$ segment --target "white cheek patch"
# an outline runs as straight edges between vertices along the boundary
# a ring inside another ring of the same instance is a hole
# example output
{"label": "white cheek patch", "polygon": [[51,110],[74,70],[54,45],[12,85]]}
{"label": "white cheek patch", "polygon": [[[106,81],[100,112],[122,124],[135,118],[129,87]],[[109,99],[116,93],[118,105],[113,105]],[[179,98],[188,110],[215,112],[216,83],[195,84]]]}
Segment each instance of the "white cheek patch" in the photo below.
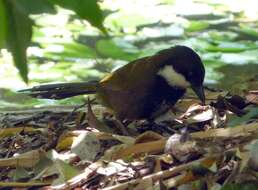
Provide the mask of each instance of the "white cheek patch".
{"label": "white cheek patch", "polygon": [[169,65],[166,65],[158,71],[158,75],[162,76],[168,83],[170,86],[174,86],[184,88],[186,88],[190,86],[190,84],[185,78],[182,74],[178,73],[174,70],[173,66]]}

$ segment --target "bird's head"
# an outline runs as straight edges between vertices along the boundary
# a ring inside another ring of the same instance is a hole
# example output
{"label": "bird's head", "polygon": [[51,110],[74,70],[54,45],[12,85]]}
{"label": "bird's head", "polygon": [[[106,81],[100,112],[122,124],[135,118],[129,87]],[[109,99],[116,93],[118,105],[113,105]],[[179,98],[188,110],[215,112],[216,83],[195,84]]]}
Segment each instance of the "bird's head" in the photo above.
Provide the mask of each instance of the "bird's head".
{"label": "bird's head", "polygon": [[185,89],[189,87],[193,89],[196,94],[203,103],[205,102],[205,96],[203,88],[203,82],[205,74],[205,70],[202,62],[200,58],[197,53],[190,48],[185,46],[176,46],[159,52],[159,54],[166,54],[167,58],[162,64],[158,72],[158,75],[164,78],[170,86]]}

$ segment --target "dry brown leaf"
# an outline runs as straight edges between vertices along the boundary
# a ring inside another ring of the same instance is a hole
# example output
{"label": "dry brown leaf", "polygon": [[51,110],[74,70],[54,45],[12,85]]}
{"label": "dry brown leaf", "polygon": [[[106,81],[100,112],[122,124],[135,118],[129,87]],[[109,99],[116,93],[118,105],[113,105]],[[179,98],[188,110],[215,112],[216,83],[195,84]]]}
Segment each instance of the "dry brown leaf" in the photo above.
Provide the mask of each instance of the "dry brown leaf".
{"label": "dry brown leaf", "polygon": [[105,167],[101,167],[97,169],[97,173],[107,176],[110,176],[119,172],[121,172],[127,169],[127,164],[121,160],[117,160],[116,162],[109,162]]}
{"label": "dry brown leaf", "polygon": [[[116,160],[122,158],[126,157],[124,156],[125,157],[119,156],[117,155],[121,154],[119,153],[124,151],[122,150],[126,150],[126,149],[131,146],[129,146],[125,144],[118,144],[120,145],[115,145],[110,148],[109,149],[105,151],[104,156],[101,158],[106,161]],[[126,156],[127,156],[131,154],[127,154]]]}
{"label": "dry brown leaf", "polygon": [[180,101],[178,101],[174,107],[174,109],[179,110],[180,110],[181,113],[177,113],[176,116],[179,116],[183,113],[191,106],[198,103],[198,101],[194,99],[195,100],[191,99],[183,99]]}
{"label": "dry brown leaf", "polygon": [[36,131],[46,132],[46,129],[36,128],[25,126],[23,127],[18,127],[10,128],[6,128],[0,129],[0,138],[11,136],[12,136],[23,131],[23,132],[27,133],[28,132],[38,132]]}
{"label": "dry brown leaf", "polygon": [[113,138],[123,143],[123,144],[130,145],[134,144],[135,142],[135,138],[128,136],[114,135],[112,135]]}
{"label": "dry brown leaf", "polygon": [[210,129],[206,131],[202,131],[193,133],[190,134],[191,138],[198,139],[202,139],[221,138],[233,138],[243,136],[249,136],[256,132],[258,132],[258,123],[252,123],[250,124],[237,126],[233,128],[224,128],[214,129]]}
{"label": "dry brown leaf", "polygon": [[254,91],[250,91],[246,96],[247,102],[255,104],[258,104],[258,90]]}
{"label": "dry brown leaf", "polygon": [[[145,189],[148,190],[152,190],[153,188],[153,184],[154,186],[153,182],[151,178],[150,178],[146,180],[140,180],[136,186],[136,184],[132,186],[131,187],[132,189],[137,190],[141,190]],[[130,189],[130,185],[129,188]]]}
{"label": "dry brown leaf", "polygon": [[206,104],[208,104],[212,101],[216,100],[218,97],[218,96],[222,96],[223,97],[227,95],[229,93],[226,91],[215,91],[205,90]]}
{"label": "dry brown leaf", "polygon": [[[197,97],[194,96],[190,98],[185,98],[180,101],[177,102],[175,106],[177,108],[182,111],[184,111],[188,109],[188,108],[194,104],[199,104],[200,102]],[[223,96],[221,97],[227,96],[225,95],[229,92],[224,91],[216,92],[208,90],[205,90],[206,104],[206,105],[211,104],[209,103],[216,100],[218,96]]]}
{"label": "dry brown leaf", "polygon": [[197,123],[206,121],[211,120],[215,117],[216,113],[216,109],[210,106],[203,106],[197,105],[199,106],[194,107],[195,109],[188,108],[190,109],[185,113],[187,117],[188,116],[186,120],[189,124],[193,123]]}
{"label": "dry brown leaf", "polygon": [[167,141],[165,147],[165,153],[167,153],[171,154],[175,158],[181,162],[184,162],[188,160],[192,157],[201,153],[200,150],[201,150],[200,147],[197,146],[196,142],[189,139],[182,141],[183,135],[177,134],[173,134]]}
{"label": "dry brown leaf", "polygon": [[[70,148],[73,142],[80,134],[89,132],[90,131],[84,130],[77,130],[73,131],[69,131],[65,133],[59,138],[57,146],[56,145],[57,150],[62,150]],[[111,134],[112,133],[100,132],[91,132],[95,134],[98,140],[117,140],[123,143],[128,144],[134,144],[135,140],[133,137],[124,136]]]}
{"label": "dry brown leaf", "polygon": [[[20,188],[26,188],[27,190],[27,186],[29,188],[37,186],[43,186],[50,185],[50,183],[48,182],[35,182],[31,181],[33,182],[0,182],[0,187],[6,187],[4,188],[13,187],[19,188],[19,190],[23,190]],[[15,189],[13,188],[12,188],[13,190]]]}
{"label": "dry brown leaf", "polygon": [[69,149],[76,138],[77,137],[71,136],[65,136],[67,137],[60,139],[62,140],[59,140],[57,145],[56,148],[58,151],[65,150],[65,149]]}
{"label": "dry brown leaf", "polygon": [[70,189],[75,189],[80,185],[87,182],[88,181],[88,177],[94,175],[95,172],[96,174],[97,169],[104,166],[104,162],[101,160],[98,161],[93,163],[87,167],[85,168],[84,172],[68,180],[66,184],[61,188],[58,189],[62,189],[65,190]]}
{"label": "dry brown leaf", "polygon": [[39,149],[37,150],[33,150],[19,155],[11,158],[4,159],[0,159],[0,167],[17,167],[17,166],[26,168],[30,168],[34,167],[37,162],[39,161],[40,157],[40,155],[45,154],[45,152]]}
{"label": "dry brown leaf", "polygon": [[218,153],[217,155],[213,155],[197,160],[175,167],[166,170],[151,174],[152,175],[144,176],[144,177],[129,181],[129,182],[119,184],[109,187],[102,189],[105,190],[120,190],[129,189],[138,185],[139,184],[149,184],[150,182],[153,184],[158,181],[162,179],[168,178],[173,176],[178,173],[190,169],[197,164],[201,164],[207,160],[212,160],[216,161],[216,159],[220,156]]}
{"label": "dry brown leaf", "polygon": [[166,189],[170,189],[179,185],[179,183],[178,183],[181,179],[185,177],[185,174],[181,174],[179,175],[178,175],[174,177],[164,180],[163,181],[164,186],[165,184]]}
{"label": "dry brown leaf", "polygon": [[105,131],[108,130],[108,127],[103,123],[99,121],[93,112],[91,107],[90,100],[88,100],[88,104],[87,117],[89,126],[93,128],[98,129],[101,131]]}
{"label": "dry brown leaf", "polygon": [[173,157],[169,154],[164,154],[160,156],[160,160],[165,163],[168,164],[172,164],[174,161]]}
{"label": "dry brown leaf", "polygon": [[136,138],[135,143],[135,144],[147,142],[158,140],[160,140],[164,139],[164,137],[157,133],[152,131],[148,131],[144,132],[143,134],[141,134]]}
{"label": "dry brown leaf", "polygon": [[127,157],[128,156],[143,153],[154,153],[161,152],[163,149],[165,145],[166,140],[164,139],[165,140],[161,140],[144,143],[137,144],[131,145],[133,146],[126,147],[120,150],[114,154],[113,153],[112,159],[114,160]]}

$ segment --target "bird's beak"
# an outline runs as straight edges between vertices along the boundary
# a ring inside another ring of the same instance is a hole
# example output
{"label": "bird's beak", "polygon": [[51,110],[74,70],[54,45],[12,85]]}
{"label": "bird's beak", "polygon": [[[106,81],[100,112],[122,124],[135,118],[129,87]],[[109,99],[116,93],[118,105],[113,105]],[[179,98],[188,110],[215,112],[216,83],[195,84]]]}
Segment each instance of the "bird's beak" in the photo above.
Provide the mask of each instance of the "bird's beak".
{"label": "bird's beak", "polygon": [[193,91],[195,92],[198,97],[202,102],[204,105],[205,103],[205,95],[203,86],[192,86]]}

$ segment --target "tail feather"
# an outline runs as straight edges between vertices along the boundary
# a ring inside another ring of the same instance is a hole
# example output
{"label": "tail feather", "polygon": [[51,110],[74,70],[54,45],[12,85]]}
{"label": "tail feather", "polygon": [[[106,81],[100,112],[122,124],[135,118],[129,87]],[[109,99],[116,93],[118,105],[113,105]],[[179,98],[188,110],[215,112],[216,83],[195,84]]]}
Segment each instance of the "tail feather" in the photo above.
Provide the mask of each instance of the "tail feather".
{"label": "tail feather", "polygon": [[95,94],[98,86],[98,81],[91,81],[89,82],[84,82],[66,83],[48,84],[32,87],[34,88],[20,90],[19,92],[24,93],[30,96],[38,98],[53,99],[62,99],[74,96],[85,94]]}

